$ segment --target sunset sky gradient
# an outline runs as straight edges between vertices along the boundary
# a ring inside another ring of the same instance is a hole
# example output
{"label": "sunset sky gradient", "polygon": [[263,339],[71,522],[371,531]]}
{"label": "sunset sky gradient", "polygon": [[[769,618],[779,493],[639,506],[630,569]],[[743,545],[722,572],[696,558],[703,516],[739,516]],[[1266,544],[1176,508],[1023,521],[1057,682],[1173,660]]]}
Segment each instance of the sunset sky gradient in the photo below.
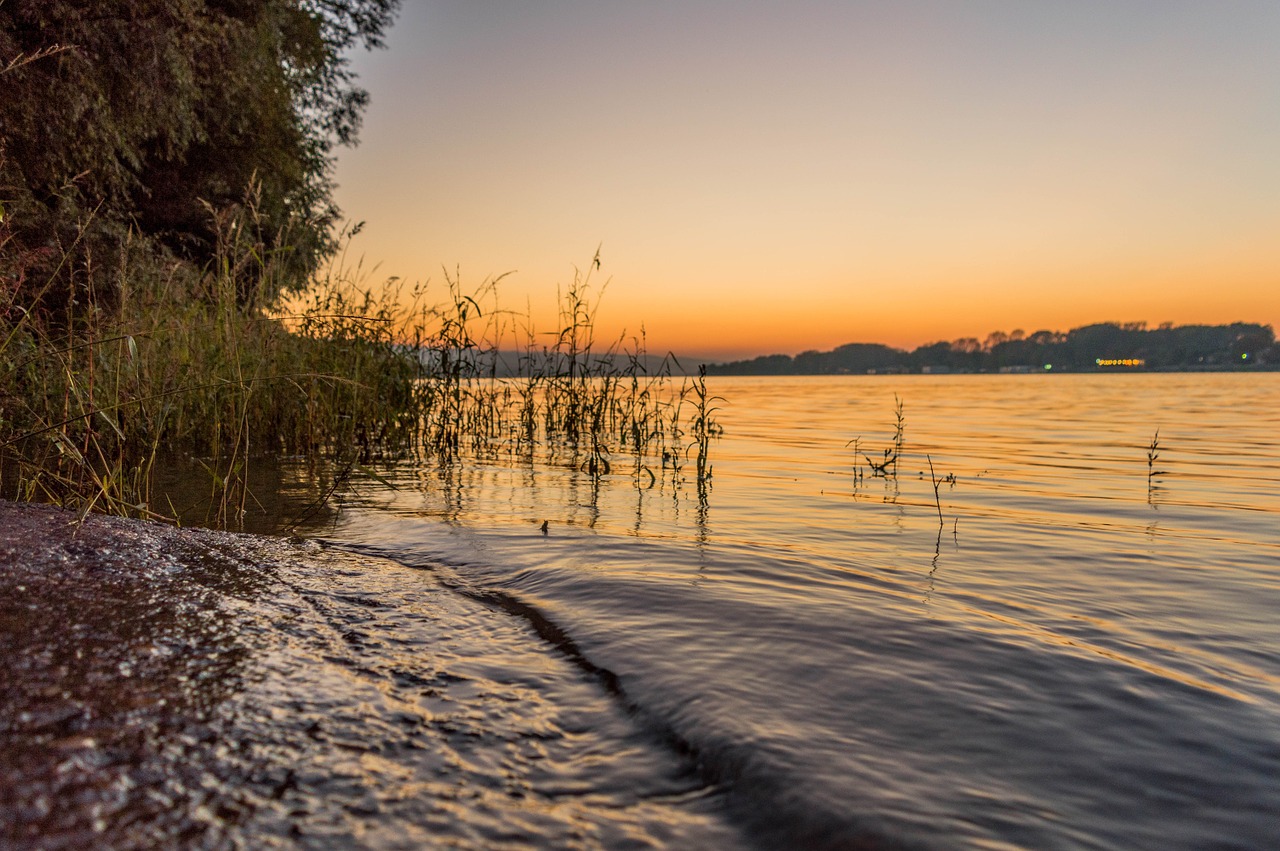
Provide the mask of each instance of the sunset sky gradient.
{"label": "sunset sky gradient", "polygon": [[586,2],[582,0],[407,0],[384,51],[353,57],[372,99],[358,147],[339,154],[337,200],[347,216],[368,223],[351,248],[385,275],[443,283],[443,267],[472,283],[510,271],[501,292],[508,307],[531,305],[540,328],[550,329],[554,293],[602,246],[599,280],[612,279],[598,318],[604,334],[646,329],[651,349],[721,359],[869,341],[904,347],[1003,330],[1061,330],[1096,321],[1280,322],[1280,3],[1188,0],[968,0],[733,2]]}

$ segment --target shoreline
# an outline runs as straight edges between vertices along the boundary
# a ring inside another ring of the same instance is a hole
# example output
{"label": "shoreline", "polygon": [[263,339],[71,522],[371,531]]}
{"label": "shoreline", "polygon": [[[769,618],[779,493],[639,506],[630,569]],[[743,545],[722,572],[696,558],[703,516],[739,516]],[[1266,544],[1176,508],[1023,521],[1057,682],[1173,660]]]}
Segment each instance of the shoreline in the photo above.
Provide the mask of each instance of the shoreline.
{"label": "shoreline", "polygon": [[47,506],[0,501],[0,667],[0,678],[9,686],[0,699],[0,846],[78,849],[86,847],[528,847],[612,847],[640,840],[640,845],[737,848],[743,840],[724,820],[715,790],[688,797],[688,765],[661,746],[573,664],[540,640],[529,625],[449,590],[430,571],[298,540],[216,532],[93,515],[76,525],[74,513]]}

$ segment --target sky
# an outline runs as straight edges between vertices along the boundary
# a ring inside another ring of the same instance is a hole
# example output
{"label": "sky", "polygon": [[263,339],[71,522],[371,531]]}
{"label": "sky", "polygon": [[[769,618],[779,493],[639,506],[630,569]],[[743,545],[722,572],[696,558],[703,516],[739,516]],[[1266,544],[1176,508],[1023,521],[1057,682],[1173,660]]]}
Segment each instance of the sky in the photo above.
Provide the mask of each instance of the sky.
{"label": "sky", "polygon": [[1273,0],[790,0],[784,3],[753,0],[406,0],[384,50],[353,55],[352,64],[371,97],[358,146],[338,154],[336,199],[348,218],[366,223],[348,251],[378,278],[394,276],[440,288],[454,274],[468,287],[505,274],[499,289],[505,307],[530,311],[538,331],[553,330],[556,292],[590,269],[594,287],[608,282],[597,315],[598,337],[645,332],[649,350],[719,360],[875,341],[903,348],[1000,331],[1063,330],[1099,321],[1280,323],[1280,4]]}

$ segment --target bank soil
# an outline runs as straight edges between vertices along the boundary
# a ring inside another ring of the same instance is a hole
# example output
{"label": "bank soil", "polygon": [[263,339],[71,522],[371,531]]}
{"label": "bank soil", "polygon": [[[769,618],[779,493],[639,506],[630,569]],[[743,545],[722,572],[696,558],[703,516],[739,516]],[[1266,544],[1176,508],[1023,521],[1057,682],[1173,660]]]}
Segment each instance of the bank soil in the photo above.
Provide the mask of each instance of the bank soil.
{"label": "bank soil", "polygon": [[741,841],[718,817],[714,793],[701,787],[692,767],[654,743],[591,678],[537,638],[529,624],[456,593],[427,571],[305,542],[187,530],[104,517],[83,519],[57,509],[0,502],[0,845],[6,848],[304,847],[461,848],[733,847]]}

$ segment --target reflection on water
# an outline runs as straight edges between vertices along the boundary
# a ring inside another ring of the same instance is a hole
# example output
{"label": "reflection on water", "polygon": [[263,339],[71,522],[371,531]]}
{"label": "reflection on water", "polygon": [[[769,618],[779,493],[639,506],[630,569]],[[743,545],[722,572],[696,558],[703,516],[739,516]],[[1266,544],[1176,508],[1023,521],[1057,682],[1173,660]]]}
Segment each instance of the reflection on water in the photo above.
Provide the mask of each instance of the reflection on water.
{"label": "reflection on water", "polygon": [[[340,509],[342,493],[349,487],[354,465],[341,464],[336,466],[302,458],[278,458],[257,455],[244,462],[246,490],[243,518],[231,511],[226,526],[247,532],[267,534],[290,534],[296,530],[322,528],[335,520]],[[158,496],[153,499],[153,509],[185,526],[219,526],[219,496],[209,471],[209,460],[174,454],[156,462],[153,491]]]}
{"label": "reflection on water", "polygon": [[[555,624],[593,664],[616,674],[630,701],[678,735],[725,794],[727,811],[766,845],[836,847],[873,836],[886,843],[1023,847],[1268,847],[1278,840],[1273,804],[1280,796],[1280,529],[1280,375],[1198,375],[873,377],[718,380],[724,438],[711,441],[712,477],[590,476],[571,466],[490,462],[394,469],[395,491],[372,485],[353,494],[325,535],[382,551],[405,563],[449,570],[469,593],[501,593]],[[896,476],[874,474],[885,447],[894,447]],[[904,428],[898,437],[894,394],[902,399]],[[1149,457],[1158,428],[1158,471]]]}

